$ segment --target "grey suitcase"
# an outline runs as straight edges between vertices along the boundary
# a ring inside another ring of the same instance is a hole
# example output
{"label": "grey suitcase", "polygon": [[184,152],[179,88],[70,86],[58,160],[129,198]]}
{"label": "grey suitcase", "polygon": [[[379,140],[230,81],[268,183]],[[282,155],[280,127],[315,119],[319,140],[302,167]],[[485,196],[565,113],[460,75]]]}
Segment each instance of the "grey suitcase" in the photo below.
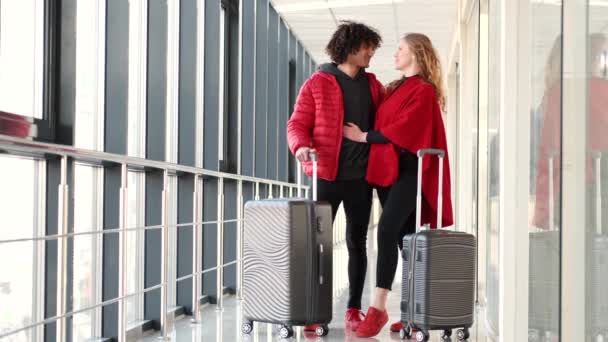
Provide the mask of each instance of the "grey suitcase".
{"label": "grey suitcase", "polygon": [[587,304],[590,308],[589,312],[588,327],[588,335],[592,336],[597,342],[601,336],[603,341],[608,340],[608,291],[606,287],[608,283],[608,237],[603,230],[603,215],[606,211],[606,193],[602,184],[602,180],[606,178],[607,174],[601,170],[608,171],[605,167],[603,168],[602,152],[594,152],[595,172],[595,189],[594,198],[595,207],[592,212],[594,213],[595,229],[591,232],[587,243],[590,247],[589,258],[587,265]]}
{"label": "grey suitcase", "polygon": [[559,304],[560,296],[559,279],[560,241],[560,232],[555,230],[550,231],[538,232],[530,232],[529,260],[529,332],[528,330],[529,341],[539,341],[541,338],[547,341],[551,341],[551,335],[556,334],[558,331],[560,316]]}
{"label": "grey suitcase", "polygon": [[453,329],[461,329],[456,333],[460,341],[469,338],[469,329],[474,321],[474,300],[476,280],[476,263],[477,245],[475,235],[439,229],[420,231],[421,223],[421,202],[422,160],[425,155],[437,155],[440,161],[439,178],[439,200],[437,222],[441,223],[441,187],[444,151],[440,150],[419,150],[416,220],[417,233],[404,237],[402,250],[403,268],[401,311],[401,319],[404,326],[400,335],[402,339],[410,338],[412,329],[416,329],[416,341],[428,341],[430,330],[442,330],[444,338],[449,340]]}
{"label": "grey suitcase", "polygon": [[549,183],[548,197],[549,205],[549,231],[543,231],[531,232],[529,236],[529,327],[528,335],[531,342],[542,340],[551,341],[551,336],[558,333],[560,314],[559,306],[560,294],[559,281],[560,241],[560,233],[555,226],[554,174],[554,153],[548,157]]}
{"label": "grey suitcase", "polygon": [[[283,325],[279,332],[282,339],[293,336],[293,326],[320,324],[315,333],[321,337],[328,334],[328,324],[332,319],[333,309],[332,304],[333,230],[331,205],[316,201],[316,159],[313,155],[313,201],[304,198],[288,199],[273,199],[250,201],[246,203],[244,212],[243,281],[243,311],[244,321],[241,332],[248,334],[252,332],[254,322],[263,322]],[[297,178],[301,180],[301,167]]]}
{"label": "grey suitcase", "polygon": [[603,341],[608,340],[608,291],[606,287],[608,283],[608,236],[596,236],[591,239],[591,243],[590,262],[588,263],[587,298],[590,309],[590,315],[588,320],[589,328],[588,334],[593,337],[592,341],[599,341],[601,335]]}
{"label": "grey suitcase", "polygon": [[[560,295],[560,232],[555,226],[555,217],[554,180],[553,169],[554,155],[549,155],[549,231],[543,231],[530,233],[529,300],[529,341],[552,341],[552,336],[559,335],[560,313],[559,307]],[[589,198],[590,203],[594,203],[595,207],[588,211],[589,214],[593,213],[595,225],[594,231],[588,233],[589,259],[587,266],[587,296],[589,312],[587,335],[597,338],[608,338],[608,292],[605,287],[608,282],[608,237],[602,232],[602,213],[605,212],[602,187],[602,166],[601,153],[597,152],[594,157],[595,161],[595,198]]]}

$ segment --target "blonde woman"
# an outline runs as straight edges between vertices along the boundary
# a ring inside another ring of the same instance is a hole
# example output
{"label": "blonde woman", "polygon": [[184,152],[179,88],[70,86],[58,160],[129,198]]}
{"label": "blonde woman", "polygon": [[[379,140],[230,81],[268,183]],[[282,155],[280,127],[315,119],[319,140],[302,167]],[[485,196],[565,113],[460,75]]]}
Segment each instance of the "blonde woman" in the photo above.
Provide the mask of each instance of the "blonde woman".
{"label": "blonde woman", "polygon": [[[368,182],[376,186],[383,208],[378,229],[378,254],[376,272],[376,286],[371,304],[363,321],[357,331],[357,337],[372,337],[378,334],[388,321],[386,309],[387,296],[393,283],[403,236],[416,232],[415,223],[418,150],[432,148],[448,151],[441,112],[445,105],[445,98],[442,86],[441,66],[436,52],[427,36],[417,33],[411,33],[403,37],[395,54],[395,68],[401,72],[402,77],[388,85],[387,94],[376,115],[374,130],[363,132],[354,124],[348,123],[344,130],[344,136],[350,140],[371,143],[367,177]],[[438,188],[438,163],[436,159],[425,158],[423,168],[421,222],[437,227],[436,217]],[[446,152],[444,163],[442,226],[453,225],[453,216],[450,192],[449,163]],[[390,329],[398,331],[402,326],[398,321]]]}

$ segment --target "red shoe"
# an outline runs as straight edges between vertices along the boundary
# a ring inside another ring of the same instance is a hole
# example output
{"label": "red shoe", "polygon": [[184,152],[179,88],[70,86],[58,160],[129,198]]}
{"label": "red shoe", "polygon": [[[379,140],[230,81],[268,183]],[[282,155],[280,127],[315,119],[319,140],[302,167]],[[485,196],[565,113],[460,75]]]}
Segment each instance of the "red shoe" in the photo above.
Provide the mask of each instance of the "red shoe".
{"label": "red shoe", "polygon": [[[403,323],[400,321],[394,322],[396,323],[391,324],[390,329],[391,332],[400,332],[404,327]],[[414,329],[411,329],[412,333],[416,332],[417,331],[414,327]]]}
{"label": "red shoe", "polygon": [[311,325],[305,326],[303,330],[306,332],[315,332],[317,327],[319,327],[322,325],[320,324],[313,324]]}
{"label": "red shoe", "polygon": [[370,306],[368,310],[367,314],[357,330],[357,337],[365,338],[366,337],[372,337],[377,335],[388,321],[388,315],[386,310],[382,311]]}
{"label": "red shoe", "polygon": [[353,331],[356,331],[365,316],[359,309],[355,308],[349,308],[346,313],[345,318],[345,323],[346,329],[349,329]]}
{"label": "red shoe", "polygon": [[400,332],[401,330],[404,326],[402,322],[400,321],[399,321],[392,324],[391,323],[390,330],[392,332]]}

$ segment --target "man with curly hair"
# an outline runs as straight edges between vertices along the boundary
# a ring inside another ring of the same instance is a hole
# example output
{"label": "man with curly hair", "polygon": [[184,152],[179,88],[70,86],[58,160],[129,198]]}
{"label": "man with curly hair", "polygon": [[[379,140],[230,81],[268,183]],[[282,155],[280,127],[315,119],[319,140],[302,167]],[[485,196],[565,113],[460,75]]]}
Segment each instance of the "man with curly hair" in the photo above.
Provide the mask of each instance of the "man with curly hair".
{"label": "man with curly hair", "polygon": [[[290,150],[303,164],[305,173],[311,175],[312,168],[308,152],[313,151],[318,155],[318,200],[331,203],[334,220],[339,206],[343,202],[347,220],[346,231],[347,248],[349,253],[348,272],[350,291],[345,320],[346,328],[355,331],[362,320],[361,301],[367,265],[366,241],[372,201],[372,189],[365,179],[370,145],[343,139],[343,126],[347,123],[355,123],[365,132],[373,129],[374,115],[382,99],[384,88],[374,75],[365,71],[382,40],[379,34],[373,29],[363,24],[354,22],[342,22],[333,35],[326,48],[326,52],[330,57],[333,63],[322,64],[317,72],[310,77],[303,85],[298,96],[293,113],[287,125],[288,142]],[[305,327],[305,331],[314,331],[316,325]]]}

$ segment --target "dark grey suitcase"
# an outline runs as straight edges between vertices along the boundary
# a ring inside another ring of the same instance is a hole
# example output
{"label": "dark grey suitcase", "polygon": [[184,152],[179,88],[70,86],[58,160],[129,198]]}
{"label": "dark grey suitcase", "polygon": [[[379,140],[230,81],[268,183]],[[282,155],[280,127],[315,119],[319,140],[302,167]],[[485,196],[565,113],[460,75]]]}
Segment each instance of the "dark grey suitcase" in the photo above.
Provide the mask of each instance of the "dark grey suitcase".
{"label": "dark grey suitcase", "polygon": [[[530,234],[530,262],[529,273],[530,277],[529,296],[529,341],[552,341],[552,337],[559,334],[560,313],[559,307],[560,295],[560,233],[555,226],[555,202],[553,190],[554,186],[553,164],[554,158],[549,156],[549,167],[549,231],[534,232]],[[587,321],[587,335],[592,336],[598,341],[600,337],[608,338],[608,292],[605,287],[608,282],[608,238],[603,232],[602,215],[605,211],[604,194],[602,190],[602,154],[598,152],[594,154],[595,182],[594,199],[590,196],[589,201],[595,205],[587,213],[593,213],[595,224],[594,231],[588,233],[587,243],[589,252],[587,266],[587,280],[586,285],[589,317]]]}
{"label": "dark grey suitcase", "polygon": [[[416,219],[417,234],[404,236],[402,253],[403,261],[403,278],[402,282],[401,319],[404,325],[400,335],[402,339],[411,337],[412,328],[416,328],[416,341],[428,341],[430,330],[442,330],[442,336],[449,340],[453,329],[459,329],[457,335],[460,340],[468,339],[469,329],[474,321],[474,300],[476,280],[476,261],[477,247],[475,235],[439,229],[420,231],[422,158],[426,155],[438,155],[440,162],[440,197],[444,152],[440,150],[420,150],[418,154],[418,181]],[[441,222],[441,196],[439,201],[437,222]]]}
{"label": "dark grey suitcase", "polygon": [[549,211],[549,231],[543,231],[531,232],[529,236],[529,322],[528,340],[532,342],[542,340],[551,341],[551,336],[558,333],[560,316],[559,304],[560,298],[559,278],[560,274],[560,233],[555,226],[554,176],[554,155],[550,154],[548,159],[549,181],[548,199]]}
{"label": "dark grey suitcase", "polygon": [[603,341],[608,340],[608,291],[606,287],[608,283],[608,236],[596,236],[591,239],[591,252],[588,272],[589,276],[587,282],[587,298],[591,301],[589,305],[591,309],[588,321],[589,327],[589,335],[593,337],[592,341],[599,341],[601,335]]}
{"label": "dark grey suitcase", "polygon": [[596,342],[601,336],[603,341],[608,340],[608,291],[606,287],[608,283],[608,237],[604,231],[603,215],[606,211],[606,193],[603,189],[602,184],[602,180],[606,178],[607,174],[601,170],[608,171],[603,165],[602,152],[594,152],[595,176],[595,189],[594,198],[595,207],[593,209],[595,224],[594,231],[590,233],[590,237],[587,244],[590,246],[589,261],[587,264],[587,298],[590,316],[587,321],[588,327],[588,333]]}
{"label": "dark grey suitcase", "polygon": [[560,274],[559,270],[560,250],[560,231],[546,231],[542,232],[530,232],[529,261],[529,333],[528,331],[529,341],[539,341],[541,338],[550,341],[553,334],[557,334],[559,326],[560,314],[559,305],[560,297],[559,278]]}
{"label": "dark grey suitcase", "polygon": [[253,330],[253,322],[261,322],[281,324],[280,337],[287,338],[293,335],[293,326],[320,324],[315,334],[325,336],[328,332],[328,324],[332,319],[333,310],[332,303],[333,231],[331,206],[327,203],[316,202],[316,160],[313,167],[313,200],[301,198],[291,199],[271,199],[246,202],[244,214],[243,279],[243,315],[245,320],[242,327],[243,333],[248,334]]}

